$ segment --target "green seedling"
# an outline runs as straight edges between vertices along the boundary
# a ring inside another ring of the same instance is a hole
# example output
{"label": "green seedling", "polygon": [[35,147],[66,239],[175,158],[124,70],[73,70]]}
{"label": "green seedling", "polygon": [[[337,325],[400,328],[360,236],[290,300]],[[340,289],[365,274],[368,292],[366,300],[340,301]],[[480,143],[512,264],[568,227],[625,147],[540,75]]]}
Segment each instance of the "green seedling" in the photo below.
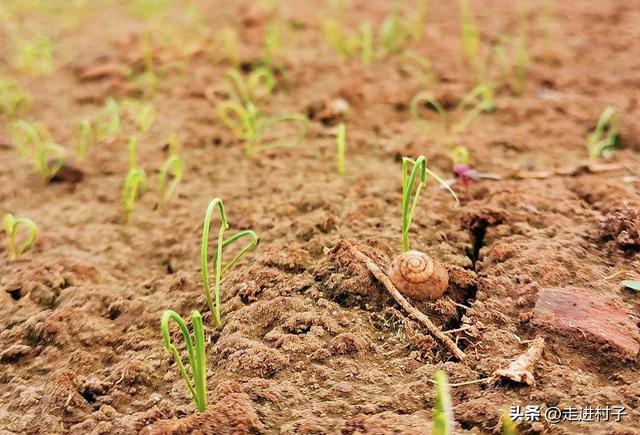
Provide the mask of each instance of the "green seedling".
{"label": "green seedling", "polygon": [[[434,178],[451,193],[458,204],[458,199],[456,195],[442,178],[427,168],[427,161],[424,156],[420,156],[415,160],[405,157],[402,159],[402,251],[406,252],[410,250],[409,236],[409,232],[421,190],[425,187],[427,174]],[[411,200],[417,176],[419,175],[418,183],[413,196],[413,200]],[[411,173],[409,173],[409,165],[412,165]]]}
{"label": "green seedling", "polygon": [[17,69],[31,75],[40,75],[50,73],[53,69],[53,59],[54,45],[51,39],[45,35],[38,35],[31,39],[18,38],[16,42],[16,54],[14,62]]}
{"label": "green seedling", "polygon": [[428,4],[427,0],[416,0],[415,10],[407,19],[407,28],[409,29],[412,39],[417,42],[421,42],[423,38],[427,14]]}
{"label": "green seedling", "polygon": [[494,54],[491,50],[486,50],[486,56],[484,59],[481,54],[481,43],[480,32],[475,23],[471,9],[470,0],[460,0],[461,34],[462,55],[467,64],[471,67],[477,84],[492,87],[490,81],[490,69]]}
{"label": "green seedling", "polygon": [[179,146],[177,138],[174,134],[169,141],[170,149],[170,155],[161,167],[159,175],[159,185],[158,189],[159,195],[159,205],[161,209],[169,202],[177,186],[182,179],[184,167],[184,162],[179,153]]}
{"label": "green seedling", "polygon": [[145,171],[137,166],[137,137],[135,136],[130,137],[128,146],[129,152],[130,169],[124,183],[122,193],[122,200],[124,213],[126,221],[129,221],[133,213],[135,203],[144,192],[146,189],[147,184]]}
{"label": "green seedling", "polygon": [[81,161],[85,159],[89,149],[92,147],[95,142],[95,133],[94,128],[90,120],[84,120],[79,122],[77,128],[76,151],[76,157]]}
{"label": "green seedling", "polygon": [[[161,330],[164,348],[173,355],[179,370],[180,374],[186,383],[198,410],[203,413],[207,407],[206,374],[206,360],[204,330],[202,317],[200,313],[194,310],[191,315],[193,330],[193,339],[185,322],[181,316],[172,310],[166,310],[161,317]],[[170,335],[169,326],[169,321],[174,321],[178,326],[184,338],[188,354],[188,359],[192,374],[192,378],[189,377],[183,363],[179,352],[176,347],[172,344]]]}
{"label": "green seedling", "polygon": [[494,93],[492,88],[485,84],[482,84],[477,86],[464,96],[458,105],[458,109],[471,108],[460,121],[453,125],[451,129],[451,134],[456,134],[465,131],[473,120],[482,113],[489,113],[495,111],[494,98]]}
{"label": "green seedling", "polygon": [[271,93],[276,86],[276,80],[270,68],[264,67],[257,67],[250,75],[246,81],[238,69],[231,69],[226,72],[225,76],[227,83],[227,89],[230,100],[237,102],[243,105],[254,104]]}
{"label": "green seedling", "polygon": [[[10,261],[17,260],[22,254],[30,249],[36,242],[38,235],[38,230],[36,224],[31,220],[27,218],[16,217],[12,214],[8,213],[4,215],[2,222],[2,226],[7,236],[7,247],[8,257]],[[19,233],[26,233],[26,236],[22,242],[17,239],[20,237]]]}
{"label": "green seedling", "polygon": [[[255,232],[251,230],[242,230],[226,239],[224,237],[224,233],[229,227],[223,203],[220,198],[214,198],[210,203],[206,211],[203,226],[201,248],[201,265],[203,285],[205,295],[208,307],[213,314],[215,326],[218,330],[222,329],[221,314],[221,298],[220,294],[221,280],[223,276],[229,269],[235,265],[244,254],[254,248],[258,243],[258,238]],[[208,248],[210,227],[213,214],[216,208],[218,209],[220,220],[217,242],[216,251],[213,257],[214,273],[214,291],[215,305],[212,298],[209,275],[208,260]],[[243,238],[250,238],[249,243],[239,251],[231,261],[223,267],[222,264],[222,256],[224,248]]]}
{"label": "green seedling", "polygon": [[143,134],[147,132],[153,124],[157,115],[157,111],[152,103],[146,103],[132,99],[127,99],[122,104],[123,108],[130,113],[135,123],[139,133]]}
{"label": "green seedling", "polygon": [[415,124],[421,129],[428,133],[433,133],[434,129],[434,126],[421,116],[419,109],[424,106],[428,107],[436,112],[443,126],[444,126],[445,134],[449,134],[451,128],[448,114],[440,102],[434,98],[431,92],[423,91],[414,96],[410,104],[410,115]]}
{"label": "green seedling", "polygon": [[22,120],[18,120],[12,125],[11,132],[12,141],[17,149],[18,153],[30,159],[38,173],[40,174],[45,183],[49,181],[57,174],[64,164],[65,154],[64,148],[52,141],[50,135],[44,126],[40,124],[31,124]]}
{"label": "green seedling", "polygon": [[451,160],[452,160],[454,165],[468,165],[470,161],[470,154],[468,148],[464,146],[456,146],[450,153]]}
{"label": "green seedling", "polygon": [[434,71],[431,63],[429,59],[426,55],[414,51],[408,50],[401,55],[399,62],[399,70],[418,81],[423,88],[430,89],[434,88],[438,81],[438,79]]}
{"label": "green seedling", "polygon": [[[293,148],[300,144],[308,132],[308,120],[305,115],[295,114],[288,114],[265,117],[252,102],[245,106],[233,100],[220,103],[218,107],[219,115],[224,124],[233,131],[236,136],[245,142],[245,154],[250,157],[265,148]],[[298,125],[297,133],[292,140],[290,135],[281,135],[275,138],[266,138],[266,132],[273,130],[274,126],[285,123]]]}
{"label": "green seedling", "polygon": [[263,64],[267,69],[271,70],[274,66],[274,56],[281,47],[281,41],[280,34],[277,27],[274,22],[269,22],[266,28],[265,40],[264,45],[264,51]]}
{"label": "green seedling", "polygon": [[636,280],[624,280],[623,282],[622,280],[622,285],[626,288],[633,290],[637,292],[640,292],[640,281]]}
{"label": "green seedling", "polygon": [[[518,2],[519,12],[520,17],[519,22],[519,27],[517,36],[510,38],[503,36],[498,39],[492,46],[491,52],[496,58],[499,64],[502,78],[514,95],[521,95],[525,90],[530,60],[527,48],[528,32],[528,21],[526,13],[521,2]],[[505,47],[510,46],[508,55]]]}
{"label": "green seedling", "polygon": [[607,107],[602,113],[599,119],[598,123],[594,132],[587,137],[589,158],[594,159],[606,156],[620,145],[620,121],[618,113],[613,107]]}
{"label": "green seedling", "polygon": [[345,163],[346,141],[346,126],[343,122],[338,125],[337,132],[336,142],[337,148],[337,164],[338,172],[340,176],[344,176],[346,171],[345,170]]}
{"label": "green seedling", "polygon": [[106,102],[100,113],[99,113],[95,122],[95,137],[98,142],[112,142],[120,131],[121,129],[121,111],[117,102],[110,97]]}
{"label": "green seedling", "polygon": [[526,43],[524,37],[517,37],[511,43],[512,47],[511,52],[514,53],[515,59],[511,62],[504,48],[505,43],[501,42],[494,44],[493,51],[500,65],[501,75],[503,79],[508,85],[514,95],[520,95],[524,92],[528,75],[528,70],[530,59],[526,47]]}
{"label": "green seedling", "polygon": [[155,71],[154,62],[154,49],[149,31],[144,32],[140,41],[140,47],[144,62],[144,71],[140,74],[136,76],[132,76],[135,86],[140,89],[145,97],[152,97],[158,88],[160,80]]}
{"label": "green seedling", "polygon": [[410,30],[408,26],[400,17],[396,10],[390,14],[384,22],[380,30],[380,45],[382,58],[384,57],[401,52],[411,36]]}
{"label": "green seedling", "polygon": [[31,106],[32,100],[32,95],[16,81],[9,79],[0,80],[0,111],[4,116],[11,117],[27,109]]}
{"label": "green seedling", "polygon": [[373,62],[374,54],[373,40],[374,40],[372,24],[367,22],[360,25],[360,38],[359,43],[361,50],[361,59],[364,64],[370,64]]}
{"label": "green seedling", "polygon": [[436,396],[433,410],[432,425],[432,435],[449,435],[453,433],[454,419],[452,401],[449,389],[448,379],[446,373],[441,370],[435,372],[434,377],[436,384]]}
{"label": "green seedling", "polygon": [[14,122],[11,128],[11,136],[12,142],[19,154],[27,157],[33,154],[33,151],[40,143],[49,141],[49,135],[45,128],[39,124],[32,124],[23,120],[19,120]]}
{"label": "green seedling", "polygon": [[361,45],[359,37],[357,36],[348,35],[342,30],[343,26],[340,21],[333,19],[325,19],[322,24],[322,31],[329,44],[334,51],[344,58],[348,58],[352,57]]}
{"label": "green seedling", "polygon": [[155,72],[154,70],[146,70],[141,73],[134,76],[130,76],[130,80],[131,79],[135,88],[139,89],[144,97],[149,98],[153,96],[156,92],[159,86],[160,80],[159,76]]}
{"label": "green seedling", "polygon": [[[334,19],[323,20],[322,27],[325,37],[334,51],[344,58],[350,58],[359,54],[361,61],[365,64],[370,64],[377,59],[382,59],[388,56],[402,52],[409,41],[412,37],[417,40],[421,37],[424,17],[418,17],[412,24],[409,18],[400,16],[398,12],[394,11],[386,19],[376,33],[370,21],[359,24],[357,33],[350,34],[343,30],[344,26],[342,20]],[[426,3],[422,0],[418,0],[418,6],[426,11]],[[424,7],[420,3],[425,3]]]}
{"label": "green seedling", "polygon": [[[420,115],[419,108],[425,105],[434,109],[437,113],[444,128],[444,134],[447,136],[459,134],[465,131],[474,119],[483,112],[491,112],[495,110],[495,106],[493,102],[493,91],[488,85],[478,85],[460,100],[454,111],[459,111],[471,107],[465,114],[462,119],[455,123],[451,122],[449,115],[440,102],[432,97],[431,92],[420,92],[411,100],[410,111],[411,117],[418,127],[429,133],[435,132],[433,126],[429,123]],[[451,142],[448,138],[445,142]]]}
{"label": "green seedling", "polygon": [[44,182],[47,183],[60,171],[64,164],[65,154],[66,154],[64,148],[58,144],[51,142],[41,142],[35,149],[34,159],[33,161],[37,171],[41,176]]}
{"label": "green seedling", "polygon": [[145,133],[148,131],[155,120],[157,114],[156,110],[154,106],[150,104],[143,104],[137,114],[136,118],[136,124],[140,133]]}
{"label": "green seedling", "polygon": [[476,63],[480,45],[480,33],[474,21],[469,0],[460,0],[461,33],[462,51],[464,57],[470,64],[475,66]]}

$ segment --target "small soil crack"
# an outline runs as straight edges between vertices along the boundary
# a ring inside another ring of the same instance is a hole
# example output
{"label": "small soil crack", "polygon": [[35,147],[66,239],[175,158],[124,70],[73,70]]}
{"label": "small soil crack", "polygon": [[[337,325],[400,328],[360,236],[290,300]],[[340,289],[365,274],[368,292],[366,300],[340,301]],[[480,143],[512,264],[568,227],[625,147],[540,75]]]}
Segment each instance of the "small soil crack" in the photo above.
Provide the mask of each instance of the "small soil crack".
{"label": "small soil crack", "polygon": [[472,244],[471,248],[466,248],[466,254],[470,259],[472,263],[472,269],[475,273],[476,269],[476,265],[480,257],[480,251],[484,244],[484,239],[486,234],[486,230],[489,225],[485,222],[479,222],[478,225],[474,226],[470,231],[472,239]]}
{"label": "small soil crack", "polygon": [[[472,270],[477,273],[476,266],[480,258],[480,252],[484,244],[484,239],[489,225],[486,221],[480,220],[469,229],[471,235],[472,243],[471,247],[466,248],[466,256],[472,261]],[[468,309],[466,307],[472,306],[476,297],[478,286],[476,285],[465,288],[464,298],[463,302],[457,306],[457,316],[446,324],[446,329],[456,329],[462,327],[462,319],[466,314]],[[465,341],[459,344],[462,350],[469,344]]]}

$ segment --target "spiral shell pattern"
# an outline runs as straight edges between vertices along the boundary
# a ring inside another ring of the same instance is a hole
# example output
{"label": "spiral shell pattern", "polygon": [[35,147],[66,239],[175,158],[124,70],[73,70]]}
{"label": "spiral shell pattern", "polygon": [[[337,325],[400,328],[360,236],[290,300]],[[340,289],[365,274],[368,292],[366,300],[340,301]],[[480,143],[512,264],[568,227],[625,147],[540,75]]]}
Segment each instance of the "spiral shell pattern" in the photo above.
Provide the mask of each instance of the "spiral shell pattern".
{"label": "spiral shell pattern", "polygon": [[441,264],[425,254],[418,251],[409,251],[400,255],[393,260],[389,270],[389,277],[393,283],[403,295],[419,300],[431,300],[439,298],[444,293],[448,286],[448,273],[445,267]]}

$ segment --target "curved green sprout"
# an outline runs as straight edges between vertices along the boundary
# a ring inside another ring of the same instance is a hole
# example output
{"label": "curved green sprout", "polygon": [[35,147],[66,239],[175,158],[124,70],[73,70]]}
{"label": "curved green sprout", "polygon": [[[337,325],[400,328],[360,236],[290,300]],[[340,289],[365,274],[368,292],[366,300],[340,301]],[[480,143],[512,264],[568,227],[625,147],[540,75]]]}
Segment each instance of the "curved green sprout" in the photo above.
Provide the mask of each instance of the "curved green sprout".
{"label": "curved green sprout", "polygon": [[37,124],[31,124],[22,120],[18,120],[12,125],[11,132],[12,140],[16,147],[18,153],[31,159],[34,166],[45,182],[47,182],[53,178],[64,165],[65,151],[63,147],[51,141],[50,135],[44,126]]}
{"label": "curved green sprout", "polygon": [[491,112],[495,110],[495,106],[493,102],[493,91],[487,84],[480,84],[474,88],[466,95],[463,98],[458,105],[458,108],[472,107],[459,122],[451,127],[451,133],[456,134],[464,131],[474,119],[482,113]]}
{"label": "curved green sprout", "polygon": [[100,142],[111,142],[119,132],[121,128],[121,121],[120,108],[117,102],[110,97],[106,102],[96,121],[95,134],[96,140]]}
{"label": "curved green sprout", "polygon": [[247,81],[237,69],[231,69],[226,72],[225,76],[227,80],[227,89],[230,99],[239,103],[245,106],[249,104],[254,104],[258,101],[271,93],[276,85],[276,80],[271,70],[267,67],[258,67],[250,74]]}
{"label": "curved green sprout", "polygon": [[322,31],[332,49],[344,58],[350,58],[359,55],[361,61],[365,64],[371,64],[374,60],[383,59],[388,56],[403,52],[409,40],[421,41],[424,31],[424,25],[426,14],[426,0],[417,0],[415,10],[410,14],[400,14],[397,10],[393,10],[380,27],[375,29],[371,22],[363,22],[358,27],[357,32],[350,33],[342,29],[346,27],[341,17],[325,19],[322,23]]}
{"label": "curved green sprout", "polygon": [[80,160],[84,160],[87,154],[90,147],[94,144],[95,140],[95,134],[93,126],[89,120],[83,120],[78,124],[77,129],[76,152],[76,157]]}
{"label": "curved green sprout", "polygon": [[49,182],[60,170],[64,166],[65,151],[63,147],[53,142],[48,142],[44,143],[40,143],[35,149],[34,162],[36,168],[45,182]]}
{"label": "curved green sprout", "polygon": [[29,156],[34,148],[44,141],[42,136],[44,132],[38,126],[29,123],[23,120],[19,120],[14,122],[11,128],[11,135],[12,141],[18,152],[22,155]]}
{"label": "curved green sprout", "polygon": [[344,176],[346,171],[345,170],[345,162],[346,140],[346,126],[343,122],[338,125],[336,141],[337,149],[337,162],[338,172],[340,176]]}
{"label": "curved green sprout", "polygon": [[133,213],[135,203],[137,200],[146,189],[146,174],[142,169],[134,168],[129,171],[124,183],[122,195],[123,207],[125,215],[125,220],[128,221]]}
{"label": "curved green sprout", "polygon": [[432,133],[432,128],[423,117],[419,114],[419,107],[426,105],[433,107],[436,111],[444,127],[446,132],[449,132],[450,127],[448,114],[440,102],[433,97],[431,92],[424,91],[415,95],[410,104],[410,114],[414,122],[419,127],[427,132]]}
{"label": "curved green sprout", "polygon": [[157,115],[157,111],[153,105],[149,103],[145,103],[134,99],[127,99],[122,104],[127,111],[133,115],[133,118],[138,129],[139,133],[143,134],[147,132],[153,124]]}
{"label": "curved green sprout", "polygon": [[412,50],[406,50],[399,59],[399,70],[412,77],[419,82],[424,87],[428,89],[433,88],[436,84],[438,80],[431,63],[427,56]]}
{"label": "curved green sprout", "polygon": [[421,92],[414,96],[410,105],[410,114],[414,122],[420,128],[430,133],[433,133],[433,127],[420,115],[419,108],[425,105],[433,107],[439,116],[444,128],[446,135],[453,135],[461,133],[466,130],[473,120],[483,112],[491,112],[495,110],[495,106],[493,102],[493,90],[487,84],[481,84],[474,88],[460,100],[454,111],[458,111],[470,106],[470,110],[466,112],[462,119],[455,123],[451,122],[449,115],[440,102],[434,98],[430,92],[426,91]]}
{"label": "curved green sprout", "polygon": [[[4,215],[2,222],[2,226],[7,236],[7,247],[8,257],[10,261],[17,260],[20,256],[34,245],[37,239],[38,231],[36,224],[31,220],[27,218],[22,218],[16,217],[12,214],[8,213]],[[26,238],[22,243],[18,243],[17,239],[20,228],[24,228],[28,233]]]}
{"label": "curved green sprout", "polygon": [[257,121],[259,114],[257,107],[251,103],[246,107],[236,101],[222,101],[218,106],[218,114],[224,124],[238,137],[243,140],[249,141],[254,139],[257,135]]}
{"label": "curved green sprout", "polygon": [[168,203],[182,178],[184,169],[184,162],[179,153],[179,148],[177,138],[174,134],[170,140],[170,155],[161,167],[159,175],[159,206],[162,208]]}
{"label": "curved green sprout", "polygon": [[[237,137],[245,141],[245,154],[250,157],[264,148],[292,148],[298,146],[302,141],[306,135],[308,130],[308,120],[305,116],[298,114],[287,114],[268,117],[263,116],[254,104],[249,103],[245,106],[235,101],[224,101],[218,105],[219,116],[225,125],[232,130]],[[283,123],[294,123],[299,125],[297,133],[292,139],[279,139],[264,141],[265,133],[277,124]]]}
{"label": "curved green sprout", "polygon": [[[215,327],[220,330],[222,326],[220,308],[221,310],[220,290],[222,277],[229,269],[235,265],[244,254],[255,247],[258,243],[258,237],[254,231],[250,230],[243,230],[224,240],[224,233],[229,227],[223,203],[220,198],[214,198],[209,204],[205,214],[203,226],[201,245],[201,265],[203,285],[207,304],[214,316]],[[213,214],[217,207],[220,219],[216,250],[213,258],[215,281],[214,288],[215,306],[212,299],[209,276],[208,259],[208,248],[210,227]],[[236,241],[249,236],[250,242],[238,252],[228,264],[223,267],[222,262],[223,249]]]}
{"label": "curved green sprout", "polygon": [[[166,310],[161,317],[161,329],[164,348],[173,355],[180,373],[186,384],[192,396],[197,408],[199,412],[204,412],[207,407],[206,374],[206,362],[205,343],[203,323],[201,314],[197,311],[193,311],[191,314],[193,329],[193,340],[185,322],[181,316],[172,310]],[[190,379],[186,371],[178,350],[171,342],[169,327],[169,322],[173,320],[177,324],[184,338],[188,354],[188,360],[191,367],[192,379]]]}
{"label": "curved green sprout", "polygon": [[451,151],[450,156],[455,166],[456,165],[468,165],[470,160],[470,154],[468,148],[464,146],[457,146]]}
{"label": "curved green sprout", "polygon": [[[443,180],[436,174],[427,168],[427,161],[424,156],[420,156],[415,160],[405,157],[402,159],[402,251],[406,252],[410,250],[409,235],[409,231],[414,215],[420,193],[426,184],[426,175],[430,175],[434,178],[451,193],[458,205],[458,200],[457,196],[444,180]],[[413,202],[411,199],[416,179],[419,173],[420,177],[413,198]],[[409,174],[409,164],[413,165],[413,168]]]}
{"label": "curved green sprout", "polygon": [[449,435],[453,433],[454,418],[452,402],[446,372],[439,370],[435,372],[434,377],[436,384],[436,395],[433,412],[432,421],[433,425],[432,430],[432,435]]}
{"label": "curved green sprout", "polygon": [[598,123],[594,132],[588,136],[588,150],[590,159],[596,159],[603,156],[606,153],[618,147],[620,143],[620,119],[617,111],[612,107],[607,107],[602,113],[599,119]]}
{"label": "curved green sprout", "polygon": [[0,80],[0,113],[8,117],[11,117],[20,112],[28,108],[32,102],[32,95],[16,81],[9,79]]}
{"label": "curved green sprout", "polygon": [[129,141],[129,152],[130,168],[124,183],[122,193],[122,198],[123,208],[125,216],[125,220],[128,221],[133,213],[135,203],[139,197],[143,194],[146,189],[147,184],[145,171],[137,166],[137,136],[132,136]]}

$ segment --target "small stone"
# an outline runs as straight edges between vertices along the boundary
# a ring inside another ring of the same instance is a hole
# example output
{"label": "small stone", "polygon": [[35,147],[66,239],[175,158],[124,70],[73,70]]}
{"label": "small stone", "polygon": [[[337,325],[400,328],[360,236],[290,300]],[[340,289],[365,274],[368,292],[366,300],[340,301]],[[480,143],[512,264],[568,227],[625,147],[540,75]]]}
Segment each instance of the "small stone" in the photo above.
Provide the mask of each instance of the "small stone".
{"label": "small stone", "polygon": [[627,359],[634,359],[640,350],[640,332],[636,320],[628,309],[622,307],[614,297],[597,293],[590,290],[570,287],[568,288],[544,288],[539,291],[533,314],[533,320],[534,324],[562,335],[567,338],[591,347],[596,346],[613,351]]}

